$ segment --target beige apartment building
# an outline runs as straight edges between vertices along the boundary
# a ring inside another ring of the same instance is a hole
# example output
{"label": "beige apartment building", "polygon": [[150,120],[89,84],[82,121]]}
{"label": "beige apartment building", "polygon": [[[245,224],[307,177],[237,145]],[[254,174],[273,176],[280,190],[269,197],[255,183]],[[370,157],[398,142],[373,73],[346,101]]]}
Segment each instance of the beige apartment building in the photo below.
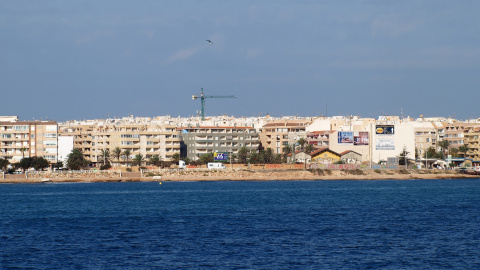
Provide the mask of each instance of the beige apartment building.
{"label": "beige apartment building", "polygon": [[291,145],[295,143],[301,138],[307,139],[307,135],[306,128],[310,123],[309,121],[297,120],[288,120],[284,121],[276,121],[270,122],[266,124],[261,128],[260,137],[260,142],[263,148],[272,148],[277,155],[283,153],[283,148],[288,145]]}
{"label": "beige apartment building", "polygon": [[186,155],[190,160],[197,160],[202,155],[217,152],[225,152],[237,154],[240,149],[245,146],[250,150],[257,150],[259,147],[259,135],[253,127],[233,126],[195,126],[191,127],[181,128],[182,138],[185,145]]}
{"label": "beige apartment building", "polygon": [[474,161],[473,162],[478,164],[480,161],[480,127],[472,127],[463,135],[465,135],[464,142],[465,140],[465,145],[468,146],[468,152],[464,153],[466,158],[470,158]]}
{"label": "beige apartment building", "polygon": [[8,160],[12,163],[17,163],[24,157],[43,157],[52,164],[57,162],[58,154],[58,127],[56,121],[18,121],[18,117],[0,117],[0,157]]}
{"label": "beige apartment building", "polygon": [[[80,122],[73,122],[62,124],[60,128],[60,136],[74,136],[74,148],[81,149],[85,157],[94,163],[103,163],[102,151],[107,148],[111,154],[116,147],[120,148],[122,152],[128,149],[130,153],[129,159],[130,161],[138,154],[142,155],[146,162],[151,156],[158,155],[163,161],[171,161],[174,154],[180,154],[181,141],[180,134],[173,125],[158,125],[153,122],[138,122],[134,123],[124,122],[89,121],[84,123]],[[126,162],[125,158],[118,161],[111,157],[110,159],[113,165]]]}

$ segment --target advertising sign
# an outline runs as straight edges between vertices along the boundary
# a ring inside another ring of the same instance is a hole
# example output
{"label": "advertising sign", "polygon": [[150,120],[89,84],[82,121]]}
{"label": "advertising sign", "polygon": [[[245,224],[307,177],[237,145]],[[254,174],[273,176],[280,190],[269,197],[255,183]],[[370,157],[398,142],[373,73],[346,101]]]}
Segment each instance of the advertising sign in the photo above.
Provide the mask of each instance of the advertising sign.
{"label": "advertising sign", "polygon": [[395,150],[395,148],[394,139],[390,139],[378,138],[376,140],[376,150]]}
{"label": "advertising sign", "polygon": [[214,152],[214,160],[217,161],[228,161],[228,152]]}
{"label": "advertising sign", "polygon": [[368,132],[354,132],[354,145],[369,145],[369,139]]}
{"label": "advertising sign", "polygon": [[338,132],[338,144],[353,144],[353,132]]}
{"label": "advertising sign", "polygon": [[375,131],[377,135],[394,135],[394,125],[376,125],[376,127]]}

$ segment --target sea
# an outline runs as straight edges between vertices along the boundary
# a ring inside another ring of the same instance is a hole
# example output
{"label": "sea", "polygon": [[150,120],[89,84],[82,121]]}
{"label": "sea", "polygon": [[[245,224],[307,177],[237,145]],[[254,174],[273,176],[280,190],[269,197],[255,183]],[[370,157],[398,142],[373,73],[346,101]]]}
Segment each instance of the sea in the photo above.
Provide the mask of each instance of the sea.
{"label": "sea", "polygon": [[452,180],[304,181],[231,181],[169,182],[71,183],[17,184],[0,184],[0,269],[480,269],[480,179],[456,179]]}

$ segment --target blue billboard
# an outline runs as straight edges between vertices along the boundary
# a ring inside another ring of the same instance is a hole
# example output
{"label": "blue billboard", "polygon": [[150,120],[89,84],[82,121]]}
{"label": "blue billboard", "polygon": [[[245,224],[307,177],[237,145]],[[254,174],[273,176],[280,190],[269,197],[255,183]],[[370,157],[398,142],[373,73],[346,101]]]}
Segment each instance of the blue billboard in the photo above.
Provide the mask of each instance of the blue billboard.
{"label": "blue billboard", "polygon": [[338,144],[353,144],[354,140],[353,132],[338,132]]}
{"label": "blue billboard", "polygon": [[228,161],[228,152],[214,152],[214,160],[217,161]]}

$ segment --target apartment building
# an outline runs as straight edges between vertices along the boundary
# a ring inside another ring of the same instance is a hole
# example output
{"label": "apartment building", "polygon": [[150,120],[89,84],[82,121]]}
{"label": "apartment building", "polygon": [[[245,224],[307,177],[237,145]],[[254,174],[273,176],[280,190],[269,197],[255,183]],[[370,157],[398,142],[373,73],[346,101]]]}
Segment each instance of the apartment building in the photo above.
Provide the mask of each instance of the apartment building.
{"label": "apartment building", "polygon": [[460,153],[462,154],[467,158],[469,158],[473,160],[473,162],[477,164],[480,163],[480,127],[471,127],[473,128],[469,128],[465,134],[464,140],[465,144],[468,148],[468,151],[465,153]]}
{"label": "apartment building", "polygon": [[316,148],[322,148],[329,147],[329,141],[330,135],[335,131],[314,131],[312,132],[307,132],[306,137],[307,143],[312,145]]}
{"label": "apartment building", "polygon": [[235,154],[244,146],[251,150],[257,150],[259,147],[259,135],[253,127],[233,126],[197,126],[191,127],[179,128],[184,143],[187,157],[192,160],[197,160],[201,155],[209,153],[220,152],[229,152]]}
{"label": "apartment building", "polygon": [[58,142],[58,127],[56,121],[18,121],[18,117],[0,117],[0,157],[8,160],[12,163],[17,163],[24,157],[43,157],[52,164],[57,162],[58,154],[57,148]]}
{"label": "apartment building", "polygon": [[455,122],[451,123],[447,123],[445,127],[445,131],[444,133],[443,140],[446,140],[450,142],[449,148],[453,148],[453,147],[457,148],[463,145],[464,145],[464,135],[466,131],[466,129],[471,127],[471,124],[463,122]]}
{"label": "apartment building", "polygon": [[[437,143],[439,135],[439,126],[444,127],[431,122],[412,122],[414,127],[415,137],[415,149],[419,157],[420,158],[424,157],[429,148],[437,149]],[[440,127],[440,132],[442,129]]]}
{"label": "apartment building", "polygon": [[[148,119],[138,118],[127,118],[116,120],[92,120],[84,122],[69,122],[61,125],[59,133],[63,136],[74,136],[74,148],[81,149],[87,159],[91,160],[94,164],[103,162],[102,157],[102,151],[107,149],[112,153],[114,149],[118,147],[123,151],[130,150],[130,160],[138,154],[142,155],[146,160],[157,154],[162,160],[171,161],[174,154],[180,154],[181,141],[180,132],[172,125],[164,125]],[[126,161],[122,160],[114,160],[117,164]]]}
{"label": "apartment building", "polygon": [[288,145],[291,145],[295,143],[301,138],[307,139],[307,135],[306,128],[311,122],[310,121],[296,120],[288,120],[284,121],[276,121],[270,122],[266,124],[261,128],[260,137],[260,142],[263,148],[272,148],[277,155],[283,153],[283,148]]}

